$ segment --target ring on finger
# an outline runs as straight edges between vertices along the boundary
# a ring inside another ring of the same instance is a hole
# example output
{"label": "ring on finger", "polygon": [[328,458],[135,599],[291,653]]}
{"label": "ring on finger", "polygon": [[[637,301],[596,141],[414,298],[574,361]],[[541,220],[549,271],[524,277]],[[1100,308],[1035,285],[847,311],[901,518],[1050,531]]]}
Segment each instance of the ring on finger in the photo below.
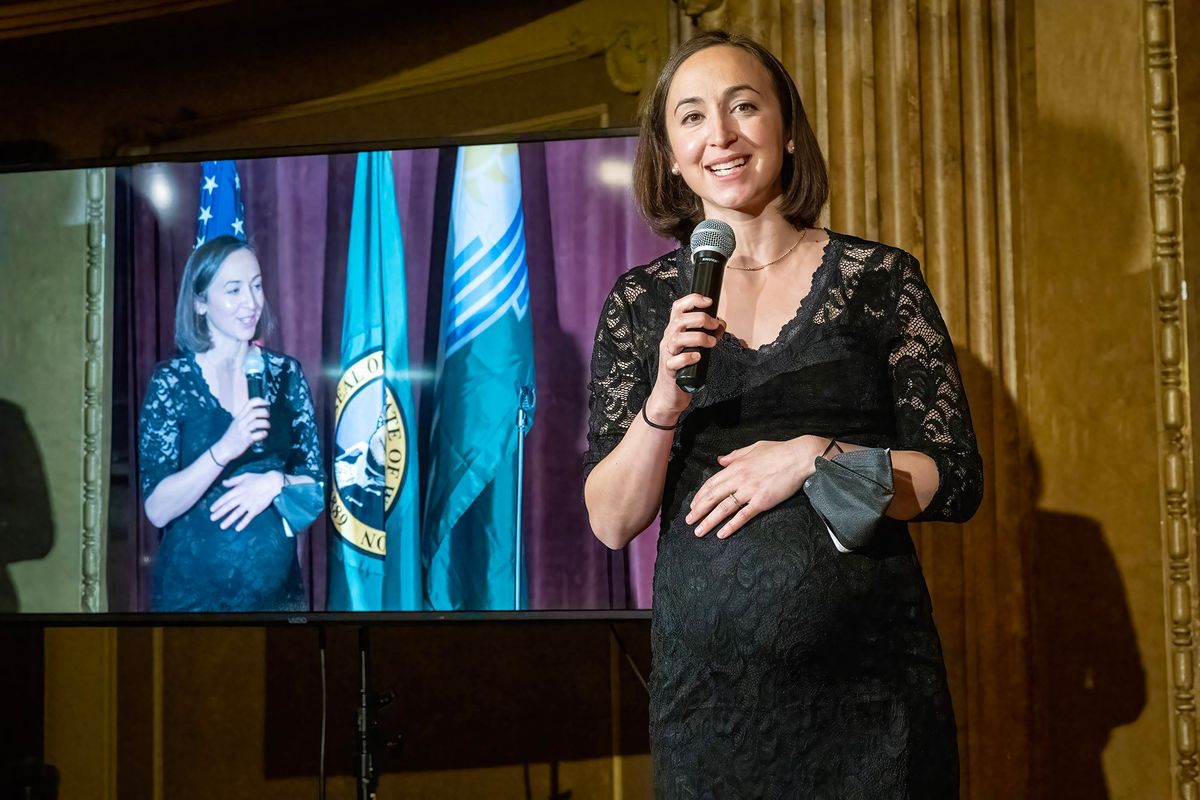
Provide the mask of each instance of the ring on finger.
{"label": "ring on finger", "polygon": [[731,492],[729,496],[729,500],[730,498],[738,508],[742,508],[746,504],[739,501],[735,493]]}

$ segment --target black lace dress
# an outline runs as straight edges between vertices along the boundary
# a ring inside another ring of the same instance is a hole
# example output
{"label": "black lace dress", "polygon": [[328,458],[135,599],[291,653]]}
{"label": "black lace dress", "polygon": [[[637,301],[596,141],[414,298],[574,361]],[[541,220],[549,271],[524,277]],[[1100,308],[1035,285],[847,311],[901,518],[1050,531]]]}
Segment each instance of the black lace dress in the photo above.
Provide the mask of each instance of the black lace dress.
{"label": "black lace dress", "polygon": [[[760,440],[782,440],[810,433],[868,446],[920,451],[932,457],[939,469],[940,487],[920,520],[962,521],[973,515],[982,494],[982,471],[960,375],[946,327],[912,255],[894,248],[832,232],[809,295],[775,342],[753,351],[727,335],[713,351],[708,384],[697,393],[676,434],[665,486],[654,585],[651,735],[657,796],[667,798],[955,798],[959,791],[954,718],[928,594],[905,523],[887,519],[867,552],[840,553],[803,492],[759,515],[728,540],[695,536],[684,520],[692,495],[717,469],[717,456]],[[691,285],[690,253],[684,248],[620,277],[603,310],[593,350],[588,470],[613,450],[648,396],[656,372],[657,348],[673,302]]]}
{"label": "black lace dress", "polygon": [[[264,395],[269,404],[271,426],[261,454],[250,450],[228,464],[194,507],[167,524],[153,564],[151,610],[163,612],[223,612],[308,610],[294,538],[286,533],[280,513],[271,505],[239,532],[232,526],[225,530],[210,520],[210,506],[228,490],[221,481],[238,474],[280,470],[289,475],[305,475],[322,485],[324,478],[311,395],[298,362],[289,356],[263,349],[265,369]],[[193,355],[188,353],[157,365],[151,377],[139,422],[139,467],[143,499],[150,496],[160,481],[201,457],[226,431],[233,418],[212,394]]]}

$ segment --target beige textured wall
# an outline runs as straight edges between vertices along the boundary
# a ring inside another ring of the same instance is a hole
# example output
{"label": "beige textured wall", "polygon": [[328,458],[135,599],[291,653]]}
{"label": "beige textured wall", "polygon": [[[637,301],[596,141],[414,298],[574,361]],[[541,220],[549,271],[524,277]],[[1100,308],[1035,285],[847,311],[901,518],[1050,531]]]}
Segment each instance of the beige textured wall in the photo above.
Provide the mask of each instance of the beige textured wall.
{"label": "beige textured wall", "polygon": [[68,612],[80,610],[82,502],[81,486],[83,422],[82,405],[87,235],[85,174],[80,170],[55,173],[0,175],[0,274],[5,285],[0,294],[0,398],[22,409],[37,450],[24,455],[30,461],[10,466],[25,470],[35,458],[42,462],[50,497],[50,518],[45,520],[38,544],[50,548],[44,559],[19,561],[8,566],[20,612]]}
{"label": "beige textured wall", "polygon": [[[1065,797],[1085,786],[1112,798],[1168,797],[1170,785],[1162,571],[1157,492],[1155,371],[1144,56],[1141,44],[1143,3],[1130,0],[1057,0],[1036,3],[1032,63],[1036,70],[1023,131],[1025,259],[1021,269],[1027,306],[1026,399],[1022,409],[1040,468],[1041,488],[1029,552],[1034,588],[1035,660],[1041,719],[1053,741],[1040,741],[1038,774],[1045,796]],[[1086,762],[1099,754],[1103,783]],[[1064,765],[1076,771],[1067,781],[1060,777]]]}

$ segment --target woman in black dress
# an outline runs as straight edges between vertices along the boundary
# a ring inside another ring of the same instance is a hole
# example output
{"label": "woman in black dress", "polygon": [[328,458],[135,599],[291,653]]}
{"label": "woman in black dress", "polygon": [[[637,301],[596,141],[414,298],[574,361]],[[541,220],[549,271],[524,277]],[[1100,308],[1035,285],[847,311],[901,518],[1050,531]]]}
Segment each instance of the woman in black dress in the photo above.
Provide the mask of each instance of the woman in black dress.
{"label": "woman in black dress", "polygon": [[[595,534],[609,547],[620,548],[661,515],[654,598],[651,734],[657,794],[665,798],[953,798],[959,793],[955,728],[939,640],[905,520],[966,521],[974,512],[982,494],[982,473],[961,379],[946,328],[913,256],[896,248],[812,227],[827,195],[825,165],[791,77],[769,51],[743,37],[713,31],[692,39],[671,57],[645,107],[634,179],[639,203],[656,231],[677,237],[685,246],[619,278],[603,309],[594,346],[585,498]],[[836,535],[838,511],[818,514],[805,482],[830,465],[877,458],[894,493],[872,522],[869,539],[849,548]],[[718,308],[691,291],[690,231],[703,217],[726,221],[737,235]],[[708,383],[694,395],[676,388],[675,372],[698,359],[695,347],[711,350]]]}
{"label": "woman in black dress", "polygon": [[[307,611],[294,535],[318,513],[323,502],[323,472],[310,391],[297,360],[254,344],[271,326],[257,256],[246,242],[223,235],[197,247],[185,266],[176,313],[177,356],[156,366],[150,380],[140,418],[139,467],[146,516],[164,534],[153,564],[151,609],[155,611]],[[263,375],[263,397],[251,397],[245,368],[248,359],[259,361]]]}

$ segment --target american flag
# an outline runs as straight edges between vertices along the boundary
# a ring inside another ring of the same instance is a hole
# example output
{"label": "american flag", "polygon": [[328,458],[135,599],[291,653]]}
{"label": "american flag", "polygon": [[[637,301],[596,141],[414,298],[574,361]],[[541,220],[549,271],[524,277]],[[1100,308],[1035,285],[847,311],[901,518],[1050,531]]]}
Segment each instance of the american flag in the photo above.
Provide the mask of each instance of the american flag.
{"label": "american flag", "polygon": [[235,161],[231,160],[203,161],[197,224],[197,237],[194,247],[199,247],[210,238],[227,234],[246,240],[244,207],[241,199],[240,182]]}

